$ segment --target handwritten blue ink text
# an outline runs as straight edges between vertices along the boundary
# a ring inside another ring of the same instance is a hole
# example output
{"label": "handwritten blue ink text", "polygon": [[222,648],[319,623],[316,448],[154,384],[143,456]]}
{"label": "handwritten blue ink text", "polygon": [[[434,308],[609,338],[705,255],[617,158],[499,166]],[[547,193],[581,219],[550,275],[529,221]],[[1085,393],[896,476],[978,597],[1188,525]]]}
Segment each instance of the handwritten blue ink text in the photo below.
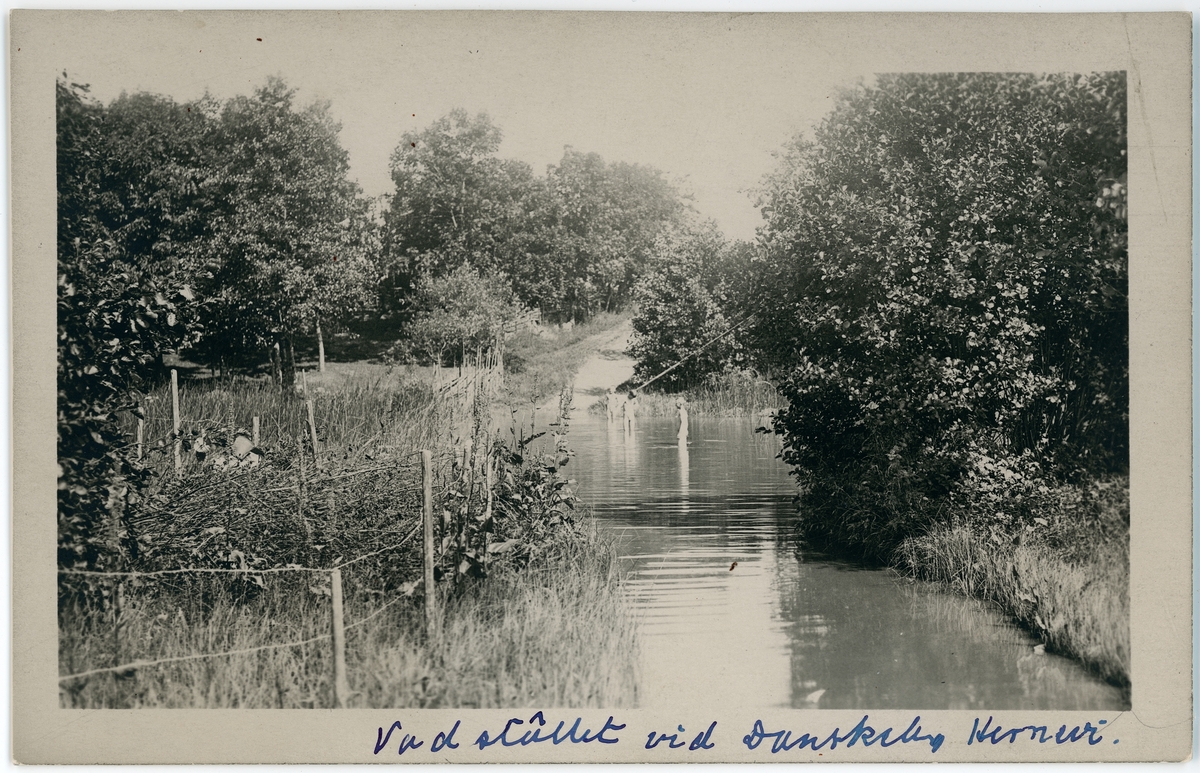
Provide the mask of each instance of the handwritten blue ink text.
{"label": "handwritten blue ink text", "polygon": [[827,748],[832,750],[842,743],[848,748],[861,741],[867,748],[877,743],[880,747],[887,748],[899,743],[929,742],[931,753],[936,753],[941,747],[945,739],[943,734],[921,734],[920,715],[914,718],[906,730],[896,737],[890,738],[895,729],[889,727],[878,732],[867,723],[869,715],[864,715],[857,725],[844,735],[840,734],[840,728],[836,728],[823,740],[819,740],[819,736],[806,733],[793,740],[792,731],[781,730],[772,732],[765,731],[762,720],[756,720],[752,731],[742,739],[749,750],[755,750],[765,740],[772,739],[771,754],[796,748],[818,751]]}

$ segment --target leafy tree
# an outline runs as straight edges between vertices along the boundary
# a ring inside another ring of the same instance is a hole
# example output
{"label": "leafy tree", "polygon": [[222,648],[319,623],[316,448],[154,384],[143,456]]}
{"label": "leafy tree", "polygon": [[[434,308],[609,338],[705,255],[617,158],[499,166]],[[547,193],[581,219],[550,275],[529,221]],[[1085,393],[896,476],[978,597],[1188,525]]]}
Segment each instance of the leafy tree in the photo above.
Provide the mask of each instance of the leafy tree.
{"label": "leafy tree", "polygon": [[328,103],[316,103],[297,110],[294,90],[275,77],[249,97],[236,97],[226,102],[210,143],[215,171],[205,185],[223,206],[211,219],[212,234],[205,244],[206,269],[199,284],[206,297],[206,333],[194,351],[210,363],[238,357],[255,362],[273,345],[278,344],[283,355],[285,385],[294,381],[293,340],[303,331],[310,331],[322,319],[333,322],[370,308],[374,298],[375,268],[370,255],[377,237],[357,185],[347,179],[348,156],[336,138],[341,127],[330,117]]}
{"label": "leafy tree", "polygon": [[471,116],[457,109],[422,131],[405,134],[390,161],[396,190],[386,217],[384,306],[391,314],[403,313],[413,297],[415,283],[423,277],[444,275],[463,265],[504,277],[524,304],[537,307],[550,318],[582,320],[600,310],[618,308],[629,301],[634,282],[644,269],[656,236],[683,214],[678,192],[655,170],[631,164],[607,164],[598,156],[567,149],[560,164],[549,169],[545,178],[536,178],[527,164],[498,158],[502,133],[486,115]]}
{"label": "leafy tree", "polygon": [[[736,335],[718,338],[740,322],[745,311],[741,306],[745,291],[740,281],[750,270],[748,245],[729,244],[714,224],[709,222],[693,230],[671,232],[658,239],[650,269],[637,285],[635,296],[637,312],[632,321],[634,332],[629,351],[636,358],[635,377],[640,380],[649,379],[687,357],[691,359],[655,383],[657,387],[670,392],[698,385],[710,374],[722,372],[738,364],[746,364],[745,353]],[[716,338],[720,339],[697,354],[705,344]]]}
{"label": "leafy tree", "polygon": [[457,355],[461,363],[468,352],[487,351],[503,343],[505,326],[512,322],[523,310],[515,300],[506,282],[496,277],[485,277],[468,265],[463,265],[442,276],[422,278],[417,284],[416,303],[418,309],[412,323],[410,334],[415,345],[435,358],[440,363],[444,353],[448,350]]}
{"label": "leafy tree", "polygon": [[[163,351],[179,344],[184,330],[179,317],[194,295],[177,270],[176,253],[168,235],[187,230],[187,208],[175,199],[187,196],[191,174],[185,126],[156,144],[127,129],[132,122],[124,104],[110,112],[89,97],[86,86],[61,80],[56,83],[58,226],[57,338],[58,478],[58,559],[61,566],[97,566],[113,559],[119,547],[123,509],[145,482],[144,470],[124,452],[125,440],[116,421],[120,411],[136,410],[136,391],[146,383]],[[174,112],[181,123],[187,120],[167,101],[144,105],[153,118]]]}
{"label": "leafy tree", "polygon": [[580,320],[599,312],[621,308],[631,299],[634,284],[648,264],[657,238],[669,227],[681,223],[685,208],[679,194],[657,169],[625,163],[606,164],[598,154],[585,154],[568,147],[560,163],[548,169],[543,227],[553,264],[537,263],[536,291],[521,293],[558,317]]}
{"label": "leafy tree", "polygon": [[487,273],[498,271],[502,246],[525,226],[527,201],[534,178],[528,165],[496,157],[503,134],[484,113],[472,117],[459,108],[422,131],[406,133],[391,158],[391,174],[396,187],[386,219],[387,277],[384,302],[393,310],[400,310],[412,294],[414,283],[424,276],[439,277],[467,264]]}
{"label": "leafy tree", "polygon": [[[799,139],[788,145],[764,190],[760,314],[752,337],[762,358],[787,376],[781,385],[791,404],[776,424],[785,439],[785,459],[798,468],[805,491],[805,522],[810,531],[869,552],[881,549],[939,513],[945,502],[993,484],[1001,491],[1014,480],[1127,470],[1128,440],[1125,81],[1123,73],[1042,76],[997,74],[888,75],[843,95],[810,144]],[[989,505],[994,518],[1011,521],[1021,509],[1017,497],[996,496]]]}

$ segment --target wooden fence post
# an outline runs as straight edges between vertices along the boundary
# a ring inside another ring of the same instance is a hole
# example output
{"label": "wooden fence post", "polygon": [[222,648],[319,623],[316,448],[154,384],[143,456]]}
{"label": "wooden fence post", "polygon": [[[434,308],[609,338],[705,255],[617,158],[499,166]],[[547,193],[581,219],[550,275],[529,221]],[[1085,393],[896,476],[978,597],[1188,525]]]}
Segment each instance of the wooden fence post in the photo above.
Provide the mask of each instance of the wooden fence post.
{"label": "wooden fence post", "polygon": [[255,449],[260,447],[260,416],[252,416],[252,442]]}
{"label": "wooden fence post", "polygon": [[349,688],[346,674],[345,655],[345,639],[342,582],[340,569],[332,569],[330,573],[332,606],[332,638],[334,675],[333,688],[336,708],[345,708],[349,693]]}
{"label": "wooden fence post", "polygon": [[319,450],[317,432],[315,421],[313,401],[310,399],[306,401],[308,420],[311,435],[311,439],[314,455],[315,466],[318,471],[323,471],[323,466],[319,454]]}
{"label": "wooden fence post", "polygon": [[283,385],[282,362],[281,345],[276,341],[272,350],[272,357],[273,373],[275,381],[281,392]]}
{"label": "wooden fence post", "polygon": [[426,628],[428,636],[433,636],[435,629],[436,597],[434,583],[434,546],[432,476],[432,453],[428,450],[422,450],[423,514],[423,544]]}
{"label": "wooden fence post", "polygon": [[174,456],[174,465],[176,474],[180,474],[182,467],[182,439],[180,435],[181,424],[178,385],[178,374],[176,369],[171,369],[172,410],[173,414]]}
{"label": "wooden fence post", "polygon": [[326,369],[325,352],[323,333],[319,319],[316,319],[316,330],[318,345],[318,365],[320,373],[324,373]]}

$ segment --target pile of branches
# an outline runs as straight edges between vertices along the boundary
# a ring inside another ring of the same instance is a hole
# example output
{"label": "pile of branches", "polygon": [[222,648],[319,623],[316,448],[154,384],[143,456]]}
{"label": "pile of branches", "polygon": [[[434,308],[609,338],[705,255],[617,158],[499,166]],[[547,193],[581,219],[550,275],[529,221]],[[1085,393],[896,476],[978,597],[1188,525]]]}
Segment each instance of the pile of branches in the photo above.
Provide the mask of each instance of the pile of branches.
{"label": "pile of branches", "polygon": [[370,460],[327,460],[320,472],[296,450],[290,454],[272,454],[253,467],[218,469],[205,466],[166,480],[129,515],[124,540],[130,570],[151,571],[188,567],[248,570],[244,582],[262,584],[256,571],[289,567],[334,568],[356,559],[354,575],[359,584],[384,593],[420,575],[421,470],[419,456],[381,454]]}

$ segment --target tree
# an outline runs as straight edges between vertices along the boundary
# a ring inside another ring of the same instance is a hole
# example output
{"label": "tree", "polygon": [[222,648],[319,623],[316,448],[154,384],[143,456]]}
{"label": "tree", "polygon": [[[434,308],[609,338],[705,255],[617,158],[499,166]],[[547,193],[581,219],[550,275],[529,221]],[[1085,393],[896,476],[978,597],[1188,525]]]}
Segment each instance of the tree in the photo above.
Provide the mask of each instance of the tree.
{"label": "tree", "polygon": [[507,241],[524,227],[527,201],[534,178],[528,164],[500,159],[496,156],[503,134],[484,113],[473,117],[458,108],[423,131],[406,133],[392,155],[390,167],[396,190],[386,215],[387,301],[392,310],[400,310],[412,296],[414,284],[423,277],[440,277],[466,264],[491,274],[499,271],[500,253]]}
{"label": "tree", "polygon": [[386,218],[384,305],[392,314],[402,314],[412,300],[415,284],[423,277],[440,277],[466,264],[485,274],[505,277],[523,304],[539,308],[547,318],[583,320],[599,311],[619,308],[630,299],[634,282],[643,271],[655,238],[684,212],[679,195],[657,170],[630,164],[607,164],[598,156],[567,149],[560,164],[550,167],[545,178],[536,178],[527,164],[498,158],[502,133],[484,113],[473,117],[457,109],[422,131],[405,134],[390,161],[396,191]]}
{"label": "tree", "polygon": [[[940,505],[982,475],[1005,475],[1003,480],[1127,470],[1128,442],[1125,83],[1122,72],[1084,75],[891,75],[842,95],[811,143],[797,139],[786,148],[764,191],[759,320],[751,336],[763,360],[787,375],[781,385],[791,404],[776,424],[785,439],[784,457],[802,474],[807,524],[847,545],[887,544],[936,514]],[[1013,500],[997,501],[996,517],[1011,517]]]}
{"label": "tree", "polygon": [[369,309],[374,299],[375,269],[370,253],[375,247],[374,225],[357,185],[347,179],[349,157],[336,138],[341,127],[330,117],[328,103],[315,103],[299,110],[294,105],[295,91],[275,77],[249,97],[236,97],[226,102],[211,141],[215,172],[205,185],[223,206],[211,219],[212,234],[204,246],[207,270],[199,283],[206,298],[205,338],[195,347],[196,353],[211,364],[232,357],[256,362],[273,345],[278,345],[284,358],[284,384],[294,381],[293,340],[303,331],[312,330],[319,320],[337,321]]}
{"label": "tree", "polygon": [[501,278],[484,276],[468,265],[462,265],[447,274],[436,277],[424,277],[417,283],[416,302],[417,310],[409,333],[415,345],[433,357],[439,365],[447,349],[455,354],[461,364],[468,353],[489,351],[503,343],[505,327],[518,317],[523,310],[515,300],[509,287]]}
{"label": "tree", "polygon": [[[638,309],[632,321],[634,332],[629,351],[636,358],[635,377],[640,380],[649,379],[688,357],[687,362],[655,383],[658,388],[675,391],[698,385],[710,374],[722,372],[738,364],[745,364],[745,353],[735,335],[718,338],[739,323],[745,312],[741,305],[745,290],[740,285],[740,279],[749,273],[749,246],[728,243],[713,222],[707,222],[694,229],[670,232],[657,240],[650,268],[637,284],[634,298]],[[702,350],[713,338],[718,340]]]}
{"label": "tree", "polygon": [[[145,471],[122,450],[125,442],[117,421],[120,412],[138,410],[137,391],[144,387],[163,351],[178,345],[184,335],[180,317],[194,296],[179,269],[171,232],[182,233],[188,228],[186,198],[192,174],[185,151],[187,126],[153,143],[131,131],[124,104],[113,113],[90,98],[87,87],[64,79],[56,83],[58,225],[57,360],[58,458],[58,558],[60,565],[95,567],[113,559],[118,551],[125,505],[145,484]],[[145,106],[152,116],[174,113],[181,124],[187,120],[166,100]]]}
{"label": "tree", "polygon": [[522,294],[531,303],[535,295],[542,309],[562,318],[582,320],[598,312],[622,308],[631,298],[634,285],[645,269],[657,239],[667,228],[681,223],[685,208],[678,192],[657,169],[626,163],[606,164],[598,154],[585,154],[568,147],[559,165],[548,168],[542,225],[554,266],[539,261],[537,278],[517,285],[531,288]]}

